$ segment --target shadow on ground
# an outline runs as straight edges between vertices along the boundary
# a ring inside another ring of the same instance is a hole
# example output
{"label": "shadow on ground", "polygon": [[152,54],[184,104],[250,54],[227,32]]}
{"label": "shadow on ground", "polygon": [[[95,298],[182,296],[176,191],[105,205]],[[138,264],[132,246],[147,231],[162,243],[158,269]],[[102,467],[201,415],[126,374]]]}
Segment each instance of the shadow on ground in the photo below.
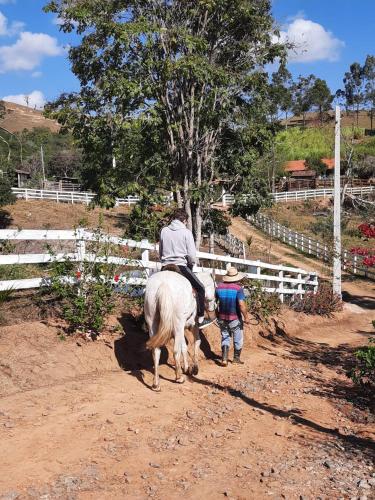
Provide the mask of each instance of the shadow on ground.
{"label": "shadow on ground", "polygon": [[294,424],[309,428],[325,436],[329,436],[338,440],[345,444],[347,450],[359,449],[373,459],[375,449],[375,443],[372,439],[363,438],[352,435],[342,434],[337,428],[333,429],[322,425],[307,418],[300,416],[298,411],[290,410],[292,411],[283,410],[269,404],[260,402],[248,396],[243,392],[228,386],[206,380],[200,379],[196,377],[191,377],[194,381],[200,384],[211,387],[214,389],[228,392],[232,397],[241,399],[245,403],[254,408],[262,410],[274,416],[286,418]]}
{"label": "shadow on ground", "polygon": [[364,309],[373,310],[375,310],[375,300],[373,297],[364,295],[359,296],[357,295],[353,295],[346,291],[343,291],[342,294],[343,301],[345,302],[354,304]]}

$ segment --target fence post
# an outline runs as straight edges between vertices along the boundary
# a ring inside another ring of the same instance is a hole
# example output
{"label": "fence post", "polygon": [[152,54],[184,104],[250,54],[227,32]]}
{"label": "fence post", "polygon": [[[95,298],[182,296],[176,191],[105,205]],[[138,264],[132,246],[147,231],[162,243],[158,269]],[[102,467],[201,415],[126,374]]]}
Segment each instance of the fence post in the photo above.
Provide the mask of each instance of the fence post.
{"label": "fence post", "polygon": [[[142,251],[141,258],[142,264],[144,267],[144,268],[148,269],[149,257],[149,249],[146,248],[146,249]],[[141,250],[143,246],[147,246],[149,245],[149,241],[146,239],[142,239],[141,242]]]}
{"label": "fence post", "polygon": [[353,273],[356,274],[357,272],[357,260],[358,256],[356,255],[354,255],[353,262]]}
{"label": "fence post", "polygon": [[[303,295],[303,293],[302,295],[303,287],[302,283],[298,283],[297,290],[298,288],[299,295],[301,299]],[[298,280],[302,280],[302,274],[300,273],[298,273],[297,278],[298,276]]]}
{"label": "fence post", "polygon": [[71,192],[71,203],[74,204],[74,194],[75,193]]}
{"label": "fence post", "polygon": [[284,283],[282,280],[284,275],[284,271],[282,270],[280,270],[279,273],[279,278],[281,279],[279,283],[279,289],[280,293],[279,294],[279,298],[282,303],[284,302],[284,296],[283,291],[284,287]]}
{"label": "fence post", "polygon": [[28,201],[28,190],[26,187],[25,192],[25,200]]}
{"label": "fence post", "polygon": [[308,238],[308,254],[311,255],[311,240],[312,239]]}
{"label": "fence post", "polygon": [[84,236],[85,230],[81,228],[76,231],[76,240],[77,260],[81,263],[80,266],[79,266],[82,272],[83,267],[82,263],[83,263],[85,259],[86,249],[86,243],[84,239]]}

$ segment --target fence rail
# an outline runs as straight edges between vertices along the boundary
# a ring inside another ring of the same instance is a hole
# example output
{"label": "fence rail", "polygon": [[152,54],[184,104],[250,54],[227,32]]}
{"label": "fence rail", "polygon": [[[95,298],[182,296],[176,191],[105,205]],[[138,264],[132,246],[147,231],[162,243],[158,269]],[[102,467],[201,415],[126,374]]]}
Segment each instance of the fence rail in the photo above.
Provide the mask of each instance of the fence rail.
{"label": "fence rail", "polygon": [[[274,265],[258,261],[254,261],[202,252],[197,253],[201,265],[195,268],[195,272],[209,271],[217,275],[225,274],[227,265],[236,265],[240,271],[245,272],[248,278],[261,281],[264,290],[278,294],[282,301],[294,295],[302,296],[307,290],[316,291],[318,284],[318,277],[316,273],[297,268],[279,265]],[[55,255],[47,253],[0,255],[0,265],[46,264],[52,261],[63,261],[67,258],[77,262],[91,261],[94,257],[86,249],[86,242],[97,241],[97,235],[84,229],[79,229],[75,231],[59,230],[12,230],[0,230],[0,240],[29,241],[38,241],[45,244],[52,241],[59,242],[74,242],[74,251],[61,251]],[[147,271],[144,279],[138,280],[138,284],[145,284],[147,275],[161,268],[157,258],[158,246],[150,243],[146,240],[137,241],[106,235],[101,240],[111,243],[139,250],[141,254],[140,258],[134,259],[122,258],[111,256],[105,261],[115,263],[122,266],[127,266]],[[40,278],[0,281],[0,290],[38,288],[43,283],[48,283],[48,275]]]}
{"label": "fence rail", "polygon": [[[12,188],[12,191],[17,198],[28,200],[47,200],[74,204],[75,203],[83,203],[89,205],[94,199],[96,195],[91,192],[64,191],[52,190],[43,190],[23,188]],[[135,204],[139,201],[139,197],[135,196],[129,196],[125,198],[116,198],[116,205],[130,205]]]}
{"label": "fence rail", "polygon": [[[27,200],[47,200],[59,202],[76,203],[81,203],[90,204],[94,199],[96,195],[91,192],[66,191],[50,190],[43,190],[23,188],[12,188],[12,192],[19,198]],[[298,191],[272,193],[272,197],[276,203],[281,202],[295,201],[320,198],[333,196],[333,188],[318,189]],[[365,196],[375,192],[375,186],[363,186],[347,188],[347,192],[354,195]],[[136,204],[139,200],[139,196],[128,196],[125,198],[116,198],[116,205],[131,205]],[[235,199],[234,195],[223,192],[222,201],[222,206],[229,206],[233,204]],[[165,200],[170,201],[172,198],[167,196]]]}
{"label": "fence rail", "polygon": [[[250,222],[267,234],[304,253],[315,257],[326,262],[331,262],[333,257],[333,251],[328,245],[313,239],[304,234],[292,230],[282,225],[270,218],[262,214],[258,214],[248,219]],[[344,271],[373,280],[375,280],[375,271],[363,265],[363,259],[359,256],[351,254],[348,250],[344,250],[342,254],[342,267]]]}
{"label": "fence rail", "polygon": [[[299,191],[283,192],[276,192],[271,195],[276,203],[280,202],[297,201],[301,200],[314,199],[324,197],[329,197],[333,196],[333,188],[324,188],[322,189],[316,189]],[[355,187],[347,188],[347,192],[354,195],[365,196],[369,194],[374,193],[375,195],[375,186],[359,186]],[[229,206],[233,204],[235,199],[234,195],[224,193],[222,197],[223,202],[223,206]]]}

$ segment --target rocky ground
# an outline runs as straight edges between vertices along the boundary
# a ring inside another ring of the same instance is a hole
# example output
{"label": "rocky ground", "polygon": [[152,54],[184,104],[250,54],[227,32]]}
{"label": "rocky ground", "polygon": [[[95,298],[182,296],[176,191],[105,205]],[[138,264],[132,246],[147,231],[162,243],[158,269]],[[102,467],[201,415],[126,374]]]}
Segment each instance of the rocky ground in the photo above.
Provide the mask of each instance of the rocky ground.
{"label": "rocky ground", "polygon": [[375,497],[375,423],[373,401],[370,395],[358,393],[344,374],[356,346],[365,343],[372,330],[370,320],[375,318],[374,309],[347,310],[331,319],[313,318],[287,311],[268,328],[250,327],[247,331],[243,366],[231,365],[224,369],[218,364],[219,334],[214,327],[203,337],[200,372],[183,385],[174,384],[174,372],[166,350],[163,354],[161,394],[150,391],[152,378],[150,357],[143,349],[144,336],[136,326],[123,322],[125,335],[112,334],[100,341],[87,344],[78,339],[59,340],[57,327],[36,322],[0,328],[1,375],[0,434],[2,451],[0,485],[0,499],[78,499],[165,498],[210,499],[224,498],[241,499],[370,499]]}

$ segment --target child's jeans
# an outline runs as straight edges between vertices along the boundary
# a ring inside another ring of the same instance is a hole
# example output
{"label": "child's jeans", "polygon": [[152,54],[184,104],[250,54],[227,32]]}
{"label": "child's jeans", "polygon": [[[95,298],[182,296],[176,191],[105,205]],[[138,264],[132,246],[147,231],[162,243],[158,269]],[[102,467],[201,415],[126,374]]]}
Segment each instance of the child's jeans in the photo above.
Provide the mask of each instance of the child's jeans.
{"label": "child's jeans", "polygon": [[228,321],[219,319],[218,321],[221,331],[222,341],[221,343],[222,347],[226,346],[230,347],[230,338],[233,337],[234,348],[237,350],[241,350],[243,346],[243,325],[242,321],[238,320],[239,319]]}

